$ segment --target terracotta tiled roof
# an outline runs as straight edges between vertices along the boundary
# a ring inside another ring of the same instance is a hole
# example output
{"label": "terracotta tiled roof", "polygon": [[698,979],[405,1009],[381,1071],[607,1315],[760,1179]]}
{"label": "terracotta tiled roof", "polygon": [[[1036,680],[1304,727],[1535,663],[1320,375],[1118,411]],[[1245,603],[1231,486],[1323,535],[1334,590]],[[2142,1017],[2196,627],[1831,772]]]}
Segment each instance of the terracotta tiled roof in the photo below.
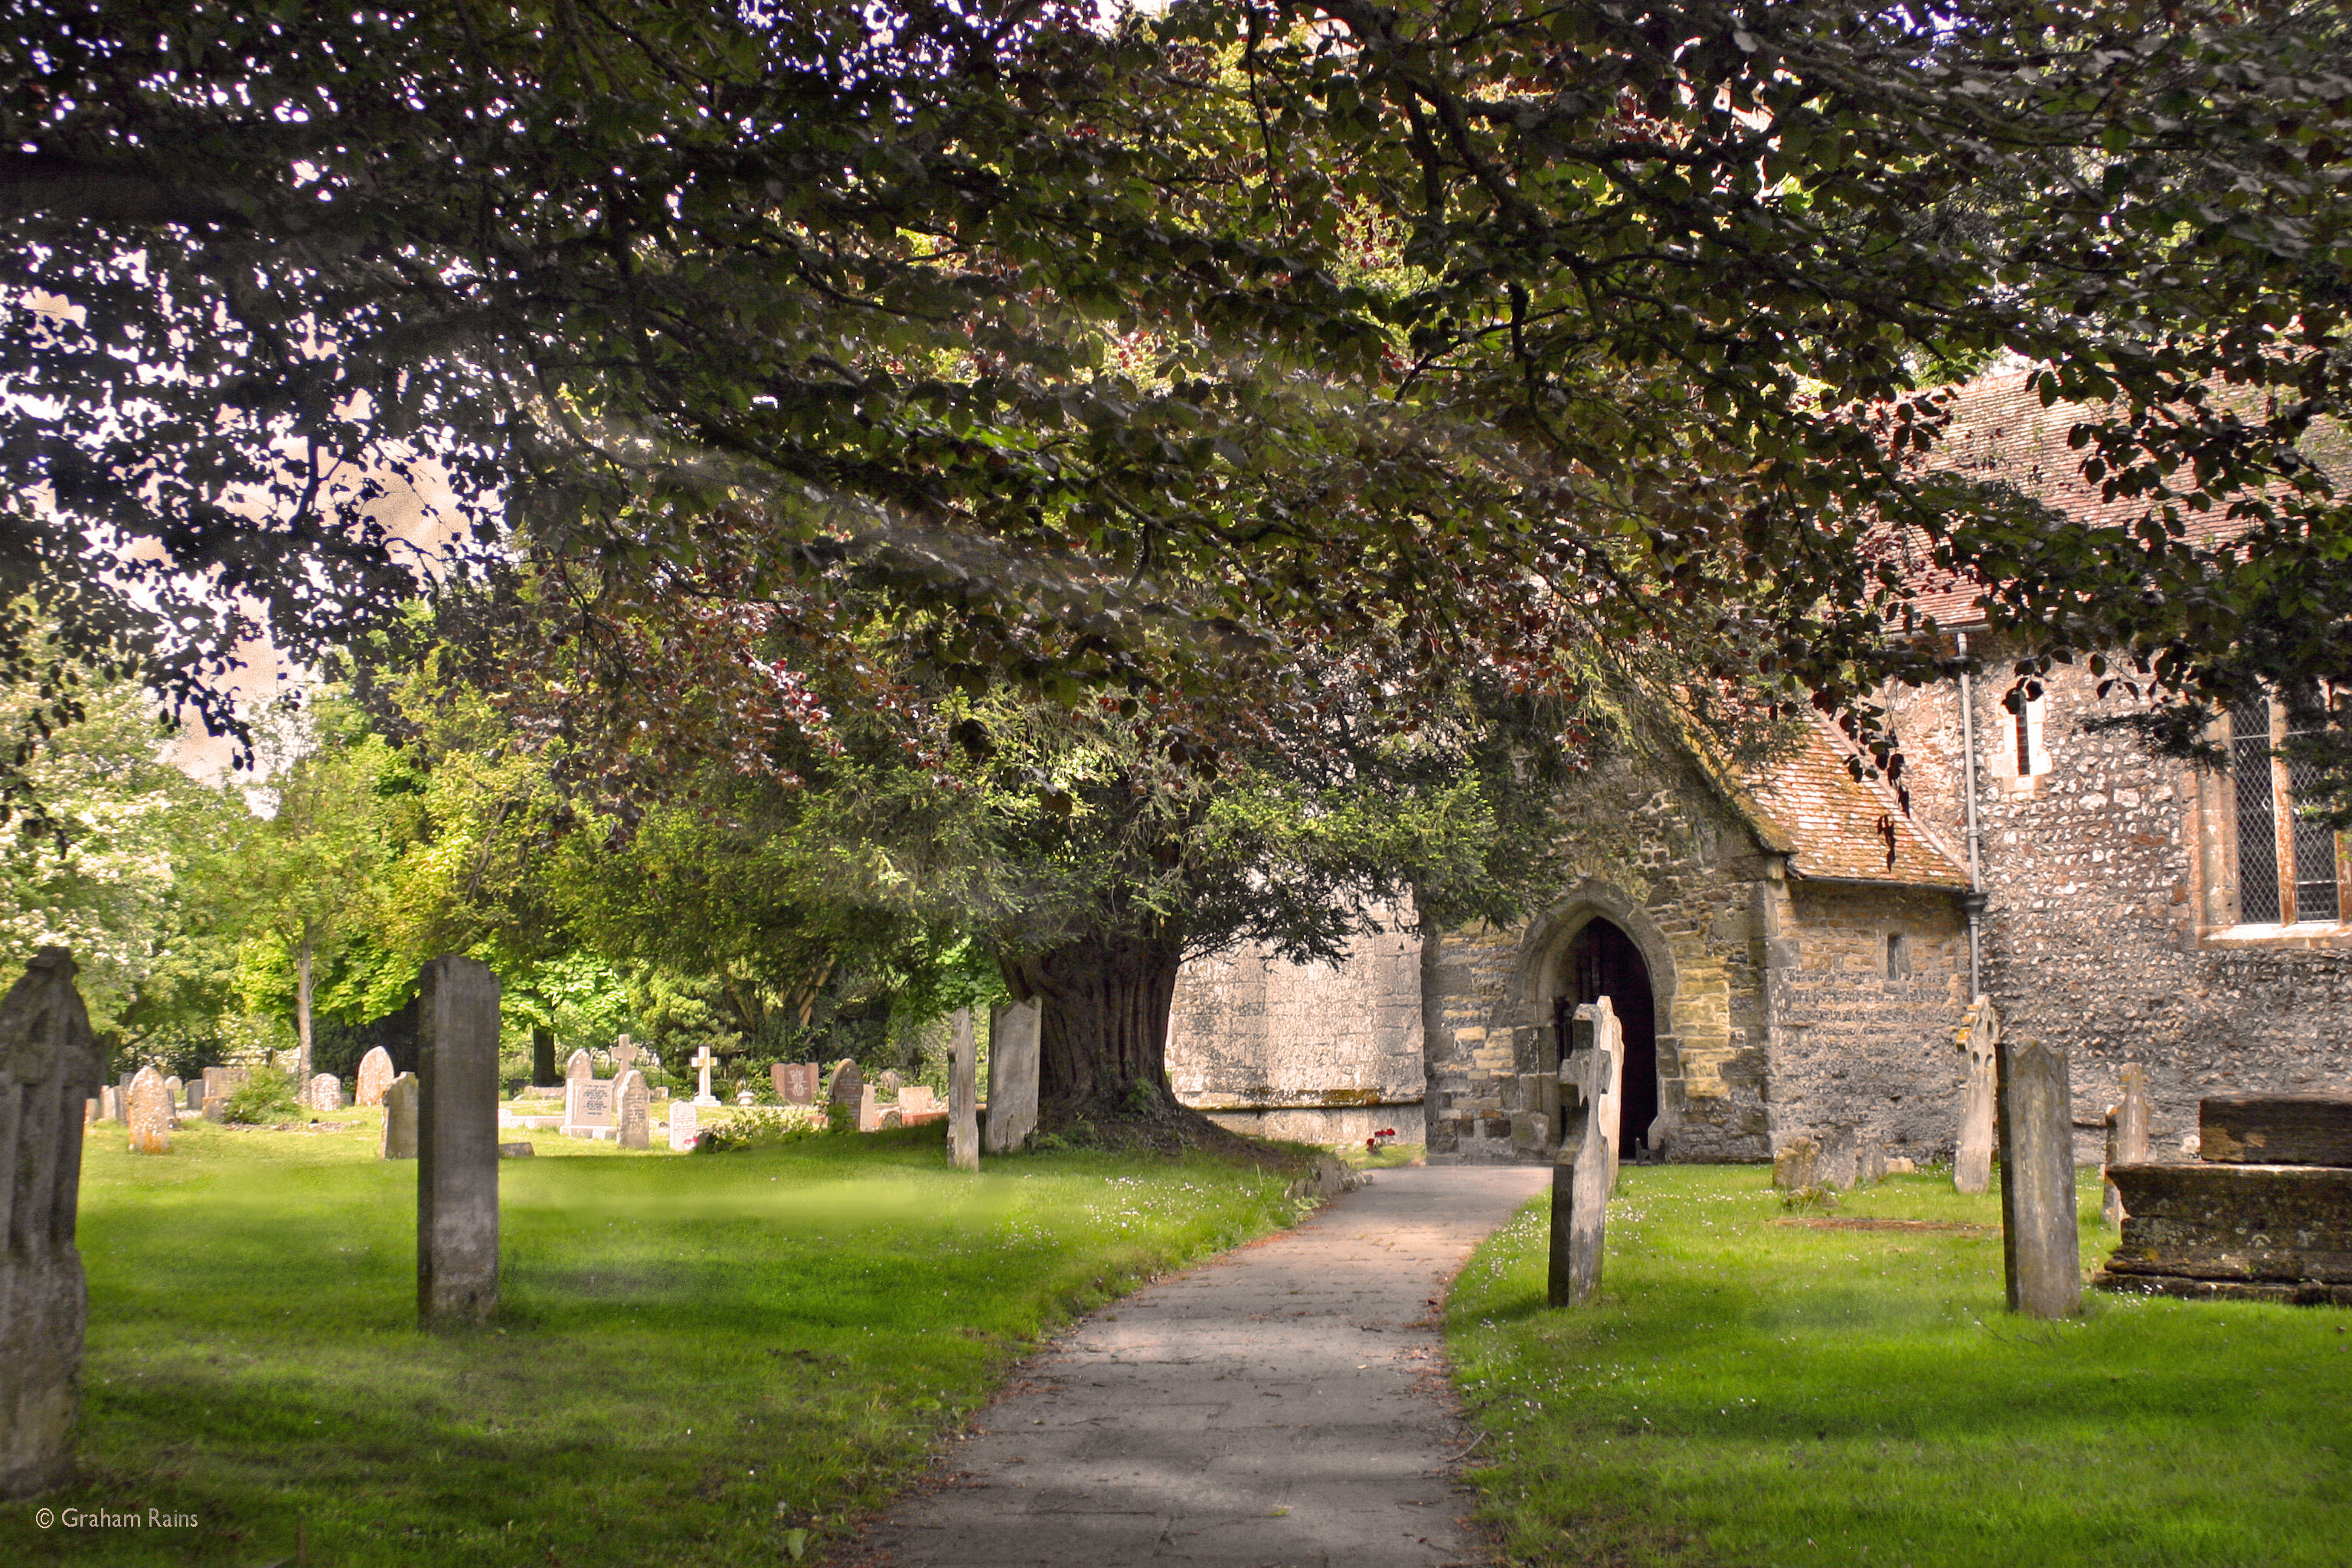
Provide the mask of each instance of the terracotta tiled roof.
{"label": "terracotta tiled roof", "polygon": [[1809,730],[1803,747],[1794,755],[1757,773],[1750,785],[1755,801],[1796,846],[1789,865],[1797,877],[1873,881],[1895,885],[1966,889],[1969,879],[1961,864],[1905,812],[1893,793],[1882,781],[1856,781],[1845,766],[1850,750],[1837,733],[1818,724]]}
{"label": "terracotta tiled roof", "polygon": [[[2110,501],[2081,471],[2087,454],[2067,445],[2072,427],[2095,416],[2089,406],[2062,403],[2044,408],[2033,383],[2040,367],[2014,365],[1985,374],[1958,388],[1949,405],[1951,420],[1928,461],[1934,469],[1956,471],[1974,479],[2003,481],[2055,510],[2092,526],[2126,528],[2140,519],[2150,505],[2146,498],[2122,497]],[[1888,535],[1880,545],[1905,557],[1915,607],[1947,629],[1981,626],[1986,618],[1975,602],[1980,590],[1974,580],[1934,567],[1926,538],[1907,530],[1902,536]],[[2239,526],[2221,510],[2186,513],[2191,538],[2208,542]]]}

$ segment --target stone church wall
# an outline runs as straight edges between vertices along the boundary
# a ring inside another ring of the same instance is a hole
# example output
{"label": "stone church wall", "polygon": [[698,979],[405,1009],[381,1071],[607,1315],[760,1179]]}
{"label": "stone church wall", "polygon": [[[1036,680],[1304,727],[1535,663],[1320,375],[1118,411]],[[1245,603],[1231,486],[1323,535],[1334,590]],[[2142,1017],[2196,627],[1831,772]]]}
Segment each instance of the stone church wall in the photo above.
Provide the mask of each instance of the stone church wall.
{"label": "stone church wall", "polygon": [[[2197,1101],[2205,1095],[2260,1089],[2352,1092],[2352,933],[2341,926],[2242,928],[2231,924],[2231,780],[2147,757],[2128,733],[2087,731],[2090,716],[2125,710],[2128,697],[2100,698],[2088,670],[2063,667],[2047,682],[2034,736],[2045,771],[2018,777],[2014,715],[2001,705],[2009,682],[2000,673],[1976,683],[1979,817],[1986,892],[1984,982],[2011,1035],[2063,1044],[2072,1054],[2078,1159],[2097,1158],[2103,1109],[2116,1099],[2122,1063],[2147,1066],[2155,1147],[2175,1155],[2197,1130]],[[1963,839],[1962,740],[1957,683],[1901,694],[1895,706],[1917,811],[1957,845]]]}

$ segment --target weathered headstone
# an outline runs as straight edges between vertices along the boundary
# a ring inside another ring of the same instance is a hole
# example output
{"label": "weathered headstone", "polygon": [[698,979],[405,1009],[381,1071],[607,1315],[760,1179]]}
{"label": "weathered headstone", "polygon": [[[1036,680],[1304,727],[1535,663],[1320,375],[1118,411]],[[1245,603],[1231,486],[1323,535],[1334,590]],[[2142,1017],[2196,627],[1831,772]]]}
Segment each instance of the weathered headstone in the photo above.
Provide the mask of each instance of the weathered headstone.
{"label": "weathered headstone", "polygon": [[129,1134],[129,1147],[134,1152],[156,1154],[169,1152],[172,1119],[170,1098],[162,1076],[150,1065],[136,1073],[127,1098],[125,1118]]}
{"label": "weathered headstone", "polygon": [[691,1102],[680,1100],[671,1102],[668,1114],[669,1145],[674,1152],[686,1152],[693,1150],[698,1138],[698,1110]]}
{"label": "weathered headstone", "polygon": [[497,1074],[499,1035],[499,979],[479,961],[452,954],[435,959],[424,967],[419,1005],[421,1110],[419,1126],[418,1307],[421,1324],[484,1320],[497,1306],[499,1248]]}
{"label": "weathered headstone", "polygon": [[574,1079],[567,1085],[563,1120],[559,1131],[565,1136],[587,1138],[610,1138],[616,1132],[618,1110],[615,1100],[616,1079]]}
{"label": "weathered headstone", "polygon": [[2200,1101],[2200,1158],[2209,1163],[2336,1166],[2352,1165],[2352,1098],[2340,1094],[2303,1094],[2218,1095]]}
{"label": "weathered headstone", "polygon": [[856,1110],[856,1130],[861,1132],[877,1131],[881,1126],[880,1111],[876,1087],[870,1085],[861,1086]]}
{"label": "weathered headstone", "polygon": [[184,1086],[185,1109],[202,1114],[205,1109],[205,1088],[204,1076],[200,1073],[197,1077],[186,1080]]}
{"label": "weathered headstone", "polygon": [[620,1035],[616,1042],[613,1055],[616,1077],[633,1068],[639,1055],[638,1048],[629,1035]]}
{"label": "weathered headstone", "polygon": [[164,1077],[163,1082],[167,1101],[175,1111],[183,1102],[184,1089],[184,1081],[175,1075]]}
{"label": "weathered headstone", "polygon": [[99,1110],[97,1119],[103,1121],[119,1122],[122,1119],[119,1103],[119,1092],[112,1084],[101,1084],[99,1089],[98,1097]]}
{"label": "weathered headstone", "polygon": [[1516,1076],[1520,1107],[1511,1118],[1511,1141],[1515,1148],[1547,1154],[1554,1149],[1560,1129],[1558,1076],[1556,1067],[1552,1071],[1523,1073]]}
{"label": "weathered headstone", "polygon": [[2045,1320],[2067,1316],[2080,1309],[2082,1289],[2068,1059],[2063,1049],[2031,1040],[2021,1045],[2003,1042],[2000,1048],[1999,1142],[2008,1303],[2011,1310]]}
{"label": "weathered headstone", "polygon": [[2149,1109],[2146,1089],[2146,1069],[2140,1063],[2125,1063],[2119,1070],[2120,1100],[2106,1114],[2106,1156],[2103,1172],[2102,1222],[2110,1227],[2119,1227],[2126,1215],[2121,1191],[2105,1172],[2119,1164],[2146,1163],[2149,1155]]}
{"label": "weathered headstone", "polygon": [[819,1080],[818,1066],[814,1063],[781,1063],[772,1065],[771,1070],[772,1082],[779,1100],[785,1104],[810,1105],[815,1102]]}
{"label": "weathered headstone", "polygon": [[1602,996],[1593,1005],[1595,1009],[1595,1042],[1606,1041],[1608,1069],[1599,1110],[1606,1128],[1607,1155],[1607,1192],[1614,1193],[1618,1182],[1622,1143],[1621,1122],[1623,1100],[1622,1089],[1624,1057],[1622,1026],[1610,997]]}
{"label": "weathered headstone", "polygon": [[862,1097],[865,1091],[861,1070],[854,1060],[845,1058],[836,1063],[832,1074],[827,1095],[829,1113],[835,1125],[856,1128]]}
{"label": "weathered headstone", "polygon": [[379,1157],[388,1159],[413,1159],[418,1156],[418,1131],[421,1099],[418,1079],[415,1074],[400,1074],[386,1088],[383,1099],[384,1121],[380,1136]]}
{"label": "weathered headstone", "polygon": [[102,1064],[74,980],[76,966],[65,949],[43,948],[0,1002],[0,1140],[8,1151],[0,1172],[0,1499],[18,1499],[53,1489],[70,1479],[87,1309],[86,1277],[74,1242],[83,1131],[82,1109],[99,1089]]}
{"label": "weathered headstone", "polygon": [[1605,1243],[1605,1214],[1617,1130],[1612,1120],[1616,1108],[1607,1087],[1618,1080],[1619,1065],[1609,1058],[1622,1048],[1612,1005],[1606,998],[1577,1008],[1572,1017],[1570,1049],[1559,1068],[1559,1100],[1564,1133],[1554,1166],[1550,1224],[1549,1300],[1555,1307],[1586,1304],[1598,1293]]}
{"label": "weathered headstone", "polygon": [[976,1047],[971,1011],[963,1007],[952,1015],[949,1139],[951,1162],[958,1170],[977,1171],[980,1163]]}
{"label": "weathered headstone", "polygon": [[[535,1086],[548,1086],[558,1082],[555,1061],[556,1041],[551,1030],[544,1026],[534,1025],[531,1030],[533,1068],[532,1082]],[[360,1103],[372,1103],[362,1099]]]}
{"label": "weathered headstone", "polygon": [[356,1080],[355,1105],[362,1107],[377,1106],[383,1104],[384,1092],[396,1075],[389,1054],[380,1046],[370,1049],[360,1062]]}
{"label": "weathered headstone", "polygon": [[1821,1150],[1819,1142],[1810,1136],[1799,1136],[1788,1140],[1774,1156],[1772,1186],[1778,1191],[1795,1193],[1819,1188],[1822,1184],[1820,1168]]}
{"label": "weathered headstone", "polygon": [[901,1110],[894,1105],[880,1111],[877,1130],[885,1130],[901,1127],[904,1123]]}
{"label": "weathered headstone", "polygon": [[1860,1142],[1857,1149],[1855,1179],[1857,1185],[1874,1185],[1884,1181],[1891,1170],[1891,1163],[1884,1146],[1874,1139]]}
{"label": "weathered headstone", "polygon": [[904,1077],[896,1069],[887,1069],[876,1079],[876,1087],[877,1093],[893,1100],[897,1099],[904,1085]]}
{"label": "weathered headstone", "polygon": [[585,1079],[593,1079],[595,1075],[592,1058],[585,1049],[577,1049],[565,1060],[564,1079],[567,1084]]}
{"label": "weathered headstone", "polygon": [[1981,1194],[1989,1190],[1997,1111],[1996,1106],[2000,1021],[1990,997],[1979,996],[1968,1010],[1957,1036],[1957,1044],[1966,1054],[1966,1071],[1954,1165],[1954,1189],[1964,1194]]}
{"label": "weathered headstone", "polygon": [[645,1076],[632,1068],[623,1071],[617,1082],[618,1117],[618,1142],[623,1149],[644,1150],[650,1146],[650,1091]]}
{"label": "weathered headstone", "polygon": [[331,1112],[341,1109],[341,1086],[339,1077],[331,1074],[317,1074],[309,1081],[302,1101],[311,1110]]}
{"label": "weathered headstone", "polygon": [[1037,1129],[1041,1009],[1035,1000],[996,1006],[992,1012],[985,1150],[991,1153],[1002,1153],[1020,1150]]}
{"label": "weathered headstone", "polygon": [[931,1089],[922,1085],[910,1085],[901,1090],[898,1103],[903,1119],[943,1114],[947,1108]]}
{"label": "weathered headstone", "polygon": [[698,1048],[692,1063],[698,1071],[698,1085],[695,1104],[714,1107],[719,1103],[711,1090],[711,1075],[716,1060],[708,1045]]}

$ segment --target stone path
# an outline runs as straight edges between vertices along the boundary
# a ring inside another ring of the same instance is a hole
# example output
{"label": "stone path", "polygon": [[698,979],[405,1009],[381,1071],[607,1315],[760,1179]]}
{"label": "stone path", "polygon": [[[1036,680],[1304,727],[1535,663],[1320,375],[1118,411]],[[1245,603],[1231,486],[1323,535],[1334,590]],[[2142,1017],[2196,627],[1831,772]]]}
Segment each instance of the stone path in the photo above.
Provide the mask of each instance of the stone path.
{"label": "stone path", "polygon": [[871,1528],[847,1556],[875,1568],[1439,1568],[1484,1561],[1483,1548],[1464,1522],[1469,1498],[1453,1483],[1454,1462],[1466,1440],[1444,1392],[1434,1302],[1474,1246],[1549,1183],[1548,1167],[1443,1167],[1387,1170],[1294,1230],[1159,1282],[1079,1323],[1035,1358],[931,1475]]}

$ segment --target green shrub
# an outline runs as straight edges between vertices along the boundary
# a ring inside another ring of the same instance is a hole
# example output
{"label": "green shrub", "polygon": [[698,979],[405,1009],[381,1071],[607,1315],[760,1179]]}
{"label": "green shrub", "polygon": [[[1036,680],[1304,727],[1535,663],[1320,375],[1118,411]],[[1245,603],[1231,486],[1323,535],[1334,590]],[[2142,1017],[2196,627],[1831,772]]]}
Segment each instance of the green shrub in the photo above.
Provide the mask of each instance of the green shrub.
{"label": "green shrub", "polygon": [[254,1068],[246,1082],[233,1089],[225,1101],[224,1117],[228,1123],[262,1124],[299,1119],[306,1113],[297,1101],[290,1075],[272,1065]]}
{"label": "green shrub", "polygon": [[698,1153],[717,1152],[790,1144],[823,1135],[818,1130],[790,1117],[779,1109],[764,1107],[738,1110],[730,1121],[716,1124],[702,1133],[694,1150]]}

